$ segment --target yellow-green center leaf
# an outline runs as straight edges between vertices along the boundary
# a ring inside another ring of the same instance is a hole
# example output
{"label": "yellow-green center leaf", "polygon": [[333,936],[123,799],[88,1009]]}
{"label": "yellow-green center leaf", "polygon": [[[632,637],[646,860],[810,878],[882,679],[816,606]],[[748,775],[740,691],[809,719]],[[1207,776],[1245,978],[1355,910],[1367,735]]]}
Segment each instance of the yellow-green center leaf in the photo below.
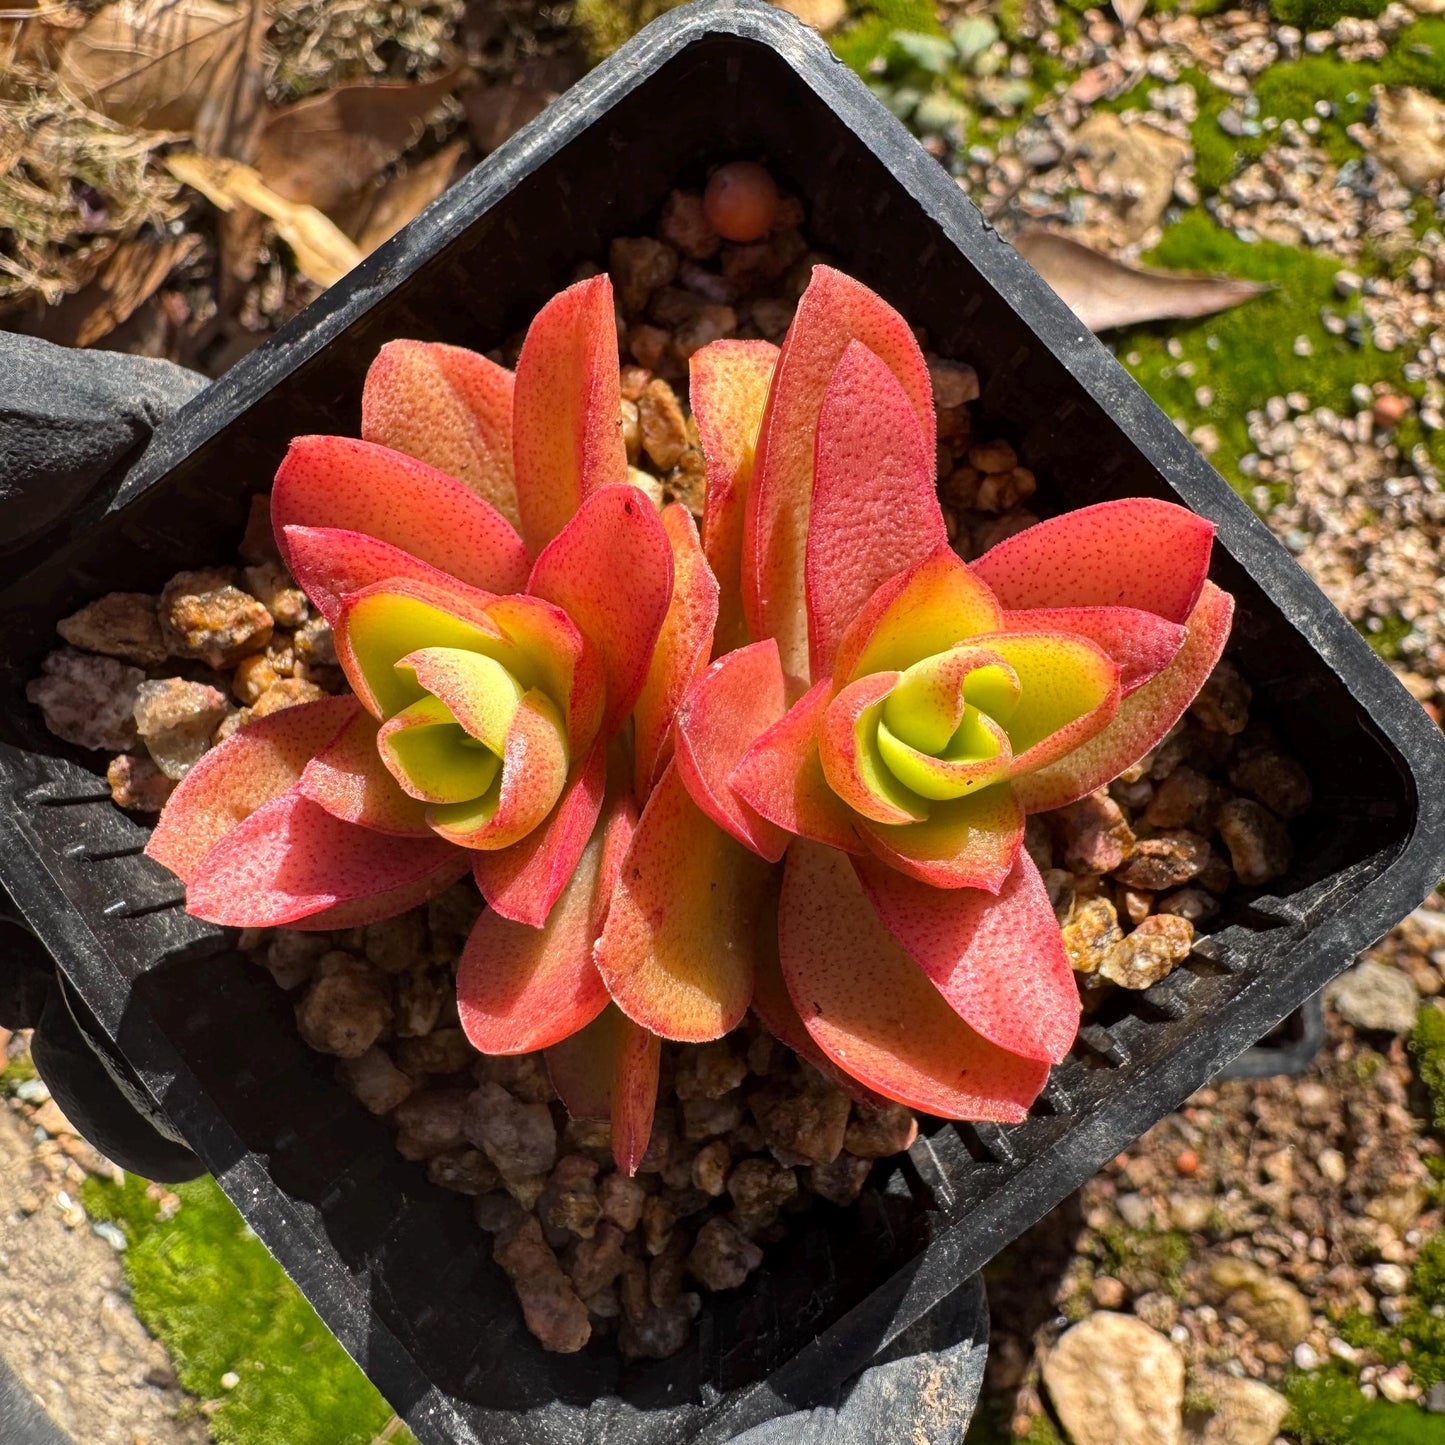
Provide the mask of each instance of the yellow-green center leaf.
{"label": "yellow-green center leaf", "polygon": [[412,797],[432,804],[463,804],[488,794],[500,770],[500,757],[468,735],[441,700],[428,696],[409,706],[383,726],[377,738],[380,754],[400,786]]}
{"label": "yellow-green center leaf", "polygon": [[523,688],[502,663],[481,653],[450,647],[427,647],[407,655],[396,664],[398,669],[409,669],[422,687],[445,703],[454,719],[467,733],[500,757],[523,693]]}
{"label": "yellow-green center leaf", "polygon": [[997,723],[972,706],[966,708],[957,731],[936,757],[907,745],[880,719],[876,739],[881,760],[899,783],[928,800],[943,801],[964,796],[1006,776],[1012,756],[1007,737]]}

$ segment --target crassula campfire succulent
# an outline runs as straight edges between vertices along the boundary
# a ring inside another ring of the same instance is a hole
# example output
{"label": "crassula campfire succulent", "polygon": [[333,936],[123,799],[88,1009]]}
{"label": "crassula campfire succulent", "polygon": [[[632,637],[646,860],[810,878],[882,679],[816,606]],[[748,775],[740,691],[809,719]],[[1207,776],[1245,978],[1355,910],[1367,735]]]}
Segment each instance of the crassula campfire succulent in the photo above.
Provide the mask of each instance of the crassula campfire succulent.
{"label": "crassula campfire succulent", "polygon": [[222,924],[334,929],[382,919],[425,901],[470,871],[487,902],[458,964],[458,1009],[469,1039],[485,1053],[544,1051],[558,1092],[574,1114],[611,1119],[618,1163],[633,1170],[649,1141],[662,1038],[695,1043],[722,1037],[751,1009],[774,1034],[865,1099],[888,1098],[937,1115],[1018,1120],[1076,1033],[1079,999],[1044,883],[1023,844],[1025,816],[1081,799],[1144,756],[1173,726],[1221,656],[1232,603],[1207,580],[1213,528],[1181,507],[1142,498],[1105,503],[1034,525],[967,565],[951,550],[934,486],[935,436],[929,372],[908,324],[862,284],[820,265],[783,343],[717,341],[692,356],[691,400],[708,481],[701,531],[678,503],[661,511],[626,478],[612,293],[605,276],[571,287],[538,313],[513,374],[464,349],[403,341],[385,347],[365,382],[362,439],[301,437],[281,464],[270,504],[278,547],[297,581],[330,623],[351,692],[255,720],[199,762],[169,801],[148,851],[186,881],[189,911]]}

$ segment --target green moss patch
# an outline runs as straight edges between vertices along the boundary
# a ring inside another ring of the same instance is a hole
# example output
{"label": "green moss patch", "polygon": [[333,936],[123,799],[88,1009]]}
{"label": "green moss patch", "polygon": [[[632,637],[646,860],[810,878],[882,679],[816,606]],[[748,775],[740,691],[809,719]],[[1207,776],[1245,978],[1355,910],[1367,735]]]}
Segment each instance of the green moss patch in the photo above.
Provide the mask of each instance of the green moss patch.
{"label": "green moss patch", "polygon": [[214,1182],[208,1178],[176,1187],[182,1206],[165,1220],[142,1180],[128,1175],[122,1185],[89,1178],[82,1199],[92,1217],[119,1225],[129,1242],[123,1257],[138,1318],[167,1346],[183,1387],[204,1401],[216,1445],[369,1445],[380,1437],[400,1445],[413,1437],[395,1423],[391,1409],[340,1346]]}
{"label": "green moss patch", "polygon": [[[1221,444],[1211,460],[1239,489],[1247,490],[1247,481],[1237,469],[1240,458],[1251,450],[1246,413],[1262,407],[1270,397],[1298,390],[1315,406],[1330,406],[1343,413],[1351,411],[1350,388],[1362,375],[1399,382],[1404,355],[1378,351],[1368,337],[1359,345],[1325,331],[1322,311],[1346,314],[1349,309],[1336,294],[1333,277],[1341,265],[1330,255],[1262,241],[1247,244],[1197,210],[1170,227],[1146,261],[1165,268],[1226,274],[1269,283],[1276,289],[1227,312],[1190,322],[1140,328],[1123,335],[1116,348],[1135,376],[1167,413],[1193,427],[1206,423],[1214,427]],[[1297,355],[1294,347],[1302,336],[1310,354]],[[1177,340],[1182,356],[1170,355],[1170,340]]]}

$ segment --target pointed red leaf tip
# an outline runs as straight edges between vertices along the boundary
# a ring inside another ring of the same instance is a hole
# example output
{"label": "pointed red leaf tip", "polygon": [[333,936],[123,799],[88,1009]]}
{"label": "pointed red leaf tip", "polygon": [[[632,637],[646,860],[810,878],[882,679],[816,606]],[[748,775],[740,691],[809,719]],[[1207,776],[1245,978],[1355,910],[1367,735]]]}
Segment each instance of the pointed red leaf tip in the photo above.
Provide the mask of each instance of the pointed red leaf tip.
{"label": "pointed red leaf tip", "polygon": [[892,867],[932,887],[944,889],[974,888],[997,894],[1009,874],[1023,840],[1024,816],[1010,784],[1002,783],[953,800],[932,803],[926,820],[894,826],[877,823],[859,814],[857,827],[869,851]]}
{"label": "pointed red leaf tip", "polygon": [[358,439],[334,436],[304,436],[294,439],[277,473],[271,497],[271,516],[278,547],[290,567],[286,528],[292,525],[344,529],[380,539],[474,587],[503,593],[523,590],[529,561],[518,533],[495,508],[453,478],[398,451]]}
{"label": "pointed red leaf tip", "polygon": [[596,830],[541,928],[512,921],[489,909],[478,918],[461,956],[457,978],[459,1014],[468,1039],[484,1054],[514,1054],[548,1047],[585,1026],[601,1012],[609,998],[593,960],[593,946],[635,825],[635,811],[625,795],[612,805],[612,818]]}
{"label": "pointed red leaf tip", "polygon": [[751,997],[757,940],[757,900],[769,866],[734,841],[696,807],[680,781],[674,764],[668,767],[644,809],[623,867],[596,953],[596,962],[614,1000],[634,1021],[665,1038],[693,1042],[718,1039],[741,1021]]}
{"label": "pointed red leaf tip", "polygon": [[1163,671],[1124,699],[1115,718],[1104,730],[1057,762],[1012,782],[1014,794],[1028,813],[1047,811],[1074,802],[1108,783],[1158,745],[1183,714],[1219,660],[1229,635],[1234,605],[1231,596],[1207,581],[1198,603],[1186,622],[1187,638],[1177,654]]}
{"label": "pointed red leaf tip", "polygon": [[812,677],[831,675],[839,643],[855,615],[877,588],[896,575],[920,564],[949,541],[935,486],[936,456],[907,392],[884,361],[857,340],[846,348],[824,394],[816,434],[815,475],[806,551],[806,589]]}
{"label": "pointed red leaf tip", "polygon": [[1126,696],[1162,671],[1175,656],[1185,641],[1185,628],[1153,613],[1130,607],[1060,607],[1005,612],[1002,632],[1058,632],[1086,638],[1101,648],[1118,664],[1121,695]]}
{"label": "pointed red leaf tip", "polygon": [[352,720],[308,762],[297,786],[300,794],[339,819],[386,834],[411,837],[430,837],[424,805],[404,793],[384,764],[377,749],[378,720],[358,707]]}
{"label": "pointed red leaf tip", "polygon": [[804,567],[814,480],[815,438],[824,395],[849,342],[859,341],[881,358],[900,383],[922,426],[925,452],[931,457],[935,447],[935,425],[929,373],[918,345],[905,319],[867,287],[831,267],[816,265],[783,345],[757,443],[743,547],[743,600],[753,638],[776,637],[786,674],[807,679],[809,663]]}
{"label": "pointed red leaf tip", "polygon": [[637,798],[644,800],[671,753],[670,731],[675,713],[692,683],[706,666],[711,652],[719,602],[719,588],[706,562],[693,518],[683,505],[675,502],[662,511],[661,520],[673,554],[673,592],[634,711],[634,785]]}
{"label": "pointed red leaf tip", "polygon": [[189,884],[210,849],[232,829],[297,782],[313,756],[333,740],[361,710],[353,697],[323,698],[254,720],[221,745],[208,751],[184,778],[168,800],[145,848],[146,854]]}
{"label": "pointed red leaf tip", "polygon": [[1028,852],[1020,849],[1013,868],[997,896],[977,890],[941,890],[919,883],[873,860],[853,860],[858,877],[881,922],[964,1022],[993,1044],[1023,1057],[1057,1063],[1065,1057],[1076,1033],[1079,1014],[1078,991],[1047,891]]}
{"label": "pointed red leaf tip", "polygon": [[1173,623],[1183,623],[1197,603],[1206,577],[1215,529],[1212,523],[1175,504],[1149,498],[1133,498],[1093,505],[1053,517],[1000,542],[972,564],[973,570],[995,593],[1006,608],[1125,606],[1153,612]]}
{"label": "pointed red leaf tip", "polygon": [[985,1039],[962,1020],[886,930],[865,895],[849,860],[838,852],[802,842],[789,849],[779,907],[780,960],[789,993],[812,1038],[829,1057],[866,1086],[903,1105],[945,1118],[1020,1122],[1047,1080],[1048,1063],[1010,1053]]}
{"label": "pointed red leaf tip", "polygon": [[991,592],[946,545],[920,564],[882,584],[861,607],[839,645],[834,676],[836,688],[875,672],[904,670],[963,641],[1002,629],[1004,613]]}
{"label": "pointed red leaf tip", "polygon": [[502,917],[537,929],[543,925],[576,866],[601,810],[605,783],[605,751],[600,743],[593,746],[586,758],[574,763],[561,798],[547,820],[507,849],[475,853],[471,867],[478,886],[491,908]]}
{"label": "pointed red leaf tip", "polygon": [[368,371],[362,394],[362,438],[400,451],[451,475],[490,504],[516,529],[520,526],[512,459],[513,373],[476,352],[456,346],[402,339],[384,344]]}
{"label": "pointed red leaf tip", "polygon": [[723,655],[694,683],[677,714],[675,759],[679,777],[696,804],[717,824],[746,847],[772,863],[781,859],[790,838],[787,832],[764,818],[737,794],[728,780],[753,741],[779,721],[786,710],[785,683],[775,641],[769,639]]}
{"label": "pointed red leaf tip", "polygon": [[721,591],[715,642],[718,654],[744,645],[749,640],[742,602],[742,552],[747,503],[754,462],[754,451],[779,351],[771,342],[724,339],[703,347],[690,358],[690,402],[705,461],[705,498],[702,539],[705,556]]}
{"label": "pointed red leaf tip", "polygon": [[596,490],[536,559],[527,590],[563,609],[600,658],[608,692],[602,730],[609,735],[624,723],[643,687],[652,653],[668,611],[673,585],[673,561],[668,536],[654,507],[637,488],[627,485]]}
{"label": "pointed red leaf tip", "polygon": [[522,535],[534,557],[557,536],[590,494],[602,487],[627,482],[627,459],[619,420],[621,404],[616,314],[610,280],[604,274],[571,286],[550,300],[535,317],[525,339],[516,370],[512,426],[514,471]]}
{"label": "pointed red leaf tip", "polygon": [[661,1041],[629,1019],[612,1003],[585,1028],[548,1049],[544,1054],[549,1076],[568,1113],[576,1119],[611,1120],[613,1155],[619,1169],[631,1178],[639,1167],[650,1140],[657,1097]]}
{"label": "pointed red leaf tip", "polygon": [[862,844],[853,825],[853,815],[828,784],[820,760],[819,731],[832,694],[832,680],[824,678],[805,694],[785,715],[754,741],[727,778],[735,793],[764,819],[784,831],[847,851],[862,852]]}
{"label": "pointed red leaf tip", "polygon": [[331,626],[336,626],[344,599],[348,595],[388,580],[414,580],[438,586],[454,585],[451,575],[387,543],[359,532],[337,528],[314,528],[289,525],[282,530],[293,578]]}
{"label": "pointed red leaf tip", "polygon": [[457,851],[441,839],[401,839],[343,822],[292,790],[281,794],[250,815],[209,850],[187,888],[187,913],[214,923],[239,927],[271,927],[289,924],[337,904],[357,902],[402,889],[427,886],[445,876],[445,886],[456,879]]}

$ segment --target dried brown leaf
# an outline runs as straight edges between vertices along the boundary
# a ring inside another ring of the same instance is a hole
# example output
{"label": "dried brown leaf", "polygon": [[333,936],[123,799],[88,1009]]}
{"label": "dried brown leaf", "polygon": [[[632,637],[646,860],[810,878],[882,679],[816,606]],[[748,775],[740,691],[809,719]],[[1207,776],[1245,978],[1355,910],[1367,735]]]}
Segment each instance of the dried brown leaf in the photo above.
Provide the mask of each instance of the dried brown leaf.
{"label": "dried brown leaf", "polygon": [[416,141],[425,118],[455,90],[460,72],[456,69],[422,83],[368,83],[346,86],[292,105],[272,116],[262,131],[255,169],[278,195],[328,211],[341,205]]}
{"label": "dried brown leaf", "polygon": [[368,254],[405,226],[449,186],[466,143],[458,140],[425,159],[406,166],[384,180],[377,180],[332,212],[333,217],[345,232],[354,239],[363,255]]}
{"label": "dried brown leaf", "polygon": [[98,11],[65,47],[57,68],[61,81],[110,118],[143,129],[191,133],[199,149],[207,153],[244,155],[251,148],[260,108],[261,49],[265,20],[263,0],[118,0]]}
{"label": "dried brown leaf", "polygon": [[45,310],[33,325],[26,328],[29,333],[58,344],[80,347],[93,345],[130,317],[178,269],[195,257],[204,246],[200,236],[190,235],[133,240],[121,243],[110,255],[97,275],[86,286]]}
{"label": "dried brown leaf", "polygon": [[1272,288],[1264,284],[1234,278],[1134,267],[1104,255],[1076,241],[1053,232],[1031,228],[1015,238],[1016,248],[1088,328],[1096,332],[1153,320],[1193,318],[1228,309]]}
{"label": "dried brown leaf", "polygon": [[194,188],[222,210],[229,211],[238,205],[248,205],[273,220],[278,233],[294,251],[300,272],[321,286],[329,286],[353,267],[362,257],[357,247],[329,218],[312,206],[290,201],[271,190],[252,167],[219,158],[193,154],[180,154],[168,156],[165,163],[175,177]]}

